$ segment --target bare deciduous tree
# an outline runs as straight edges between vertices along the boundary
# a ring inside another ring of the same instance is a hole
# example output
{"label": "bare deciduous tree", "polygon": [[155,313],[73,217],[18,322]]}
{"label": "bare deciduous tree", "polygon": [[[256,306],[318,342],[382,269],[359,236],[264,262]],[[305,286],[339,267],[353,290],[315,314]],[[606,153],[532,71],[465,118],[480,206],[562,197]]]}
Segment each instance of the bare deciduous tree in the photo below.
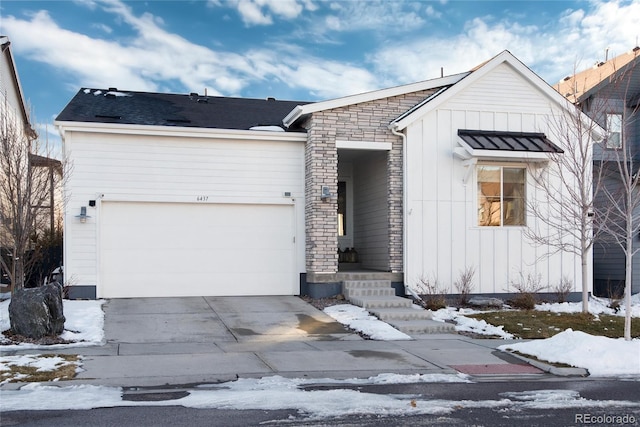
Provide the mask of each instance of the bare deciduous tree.
{"label": "bare deciduous tree", "polygon": [[40,142],[36,134],[9,105],[6,99],[0,107],[0,246],[8,256],[0,256],[1,265],[8,274],[12,285],[12,292],[25,285],[25,277],[33,266],[35,259],[28,254],[32,252],[33,240],[37,233],[50,227],[50,216],[40,214],[44,205],[52,209],[52,194],[54,185],[61,185],[64,175],[62,168],[62,162],[49,158],[50,150]]}
{"label": "bare deciduous tree", "polygon": [[[605,234],[621,248],[625,256],[625,314],[624,337],[627,341],[631,339],[631,294],[633,271],[633,256],[640,251],[640,247],[634,244],[634,239],[640,232],[640,162],[637,157],[637,147],[626,139],[626,132],[621,132],[621,148],[607,151],[607,157],[597,166],[609,185],[601,185],[597,193],[602,196],[606,202],[602,215],[607,219],[598,225]],[[623,120],[623,128],[631,128],[630,124],[638,120],[638,105],[625,114]]]}
{"label": "bare deciduous tree", "polygon": [[589,264],[596,231],[593,227],[594,219],[593,189],[599,180],[593,178],[593,167],[592,152],[593,144],[602,137],[602,131],[599,125],[587,117],[578,109],[569,104],[566,112],[562,114],[550,114],[549,131],[561,146],[563,153],[550,153],[550,162],[543,166],[538,165],[530,167],[530,173],[541,196],[529,199],[528,208],[544,227],[526,229],[526,235],[538,244],[546,246],[552,253],[565,252],[577,255],[581,260],[582,312],[588,312]]}
{"label": "bare deciduous tree", "polygon": [[633,258],[640,251],[640,247],[633,242],[640,232],[640,141],[637,134],[640,105],[640,94],[637,89],[640,82],[640,71],[637,67],[639,54],[635,48],[630,54],[628,65],[618,70],[613,62],[613,72],[607,81],[608,85],[596,98],[590,101],[598,114],[589,114],[599,119],[607,129],[606,139],[603,143],[599,161],[594,164],[597,173],[600,178],[600,184],[596,189],[596,198],[599,202],[596,207],[596,226],[602,233],[603,239],[613,242],[623,251],[625,259],[625,314],[624,339],[631,340],[631,295],[633,272]]}

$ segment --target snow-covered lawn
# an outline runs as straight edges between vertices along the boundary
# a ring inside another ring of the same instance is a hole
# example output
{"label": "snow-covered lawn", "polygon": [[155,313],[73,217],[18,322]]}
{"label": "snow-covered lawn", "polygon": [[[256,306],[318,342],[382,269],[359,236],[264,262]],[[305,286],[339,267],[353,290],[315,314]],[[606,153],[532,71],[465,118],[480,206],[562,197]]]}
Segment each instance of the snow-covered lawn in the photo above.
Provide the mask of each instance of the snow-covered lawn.
{"label": "snow-covered lawn", "polygon": [[[640,376],[640,338],[626,341],[622,338],[609,338],[566,329],[550,338],[504,345],[497,348],[504,351],[516,351],[545,361],[570,365],[587,369],[591,376]],[[503,330],[502,326],[489,325],[485,321],[466,317],[465,314],[477,313],[477,310],[463,309],[458,311],[453,307],[434,312],[434,320],[452,320],[456,322],[456,330],[496,336],[511,340],[514,336]],[[566,303],[545,303],[536,305],[535,310],[557,313],[578,313],[582,311],[582,303]],[[603,314],[625,316],[624,306],[617,312],[609,307],[610,302],[608,299],[592,297],[589,302],[589,312],[594,315]],[[635,294],[632,298],[631,314],[634,322],[640,321],[640,294]]]}

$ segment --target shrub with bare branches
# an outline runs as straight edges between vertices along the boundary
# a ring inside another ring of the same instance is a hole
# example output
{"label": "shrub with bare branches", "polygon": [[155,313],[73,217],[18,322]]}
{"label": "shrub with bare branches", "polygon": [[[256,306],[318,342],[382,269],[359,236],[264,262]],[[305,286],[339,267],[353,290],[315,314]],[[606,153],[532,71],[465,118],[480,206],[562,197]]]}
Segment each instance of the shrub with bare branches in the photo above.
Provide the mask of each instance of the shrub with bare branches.
{"label": "shrub with bare branches", "polygon": [[558,283],[553,286],[552,289],[553,292],[556,296],[558,302],[561,303],[566,302],[568,294],[573,290],[574,286],[573,281],[567,276],[563,276]]}
{"label": "shrub with bare branches", "polygon": [[528,310],[530,310],[534,308],[537,301],[536,294],[546,288],[545,286],[541,284],[542,278],[541,274],[536,275],[530,272],[526,273],[526,274],[521,271],[518,278],[514,279],[510,282],[511,285],[517,292],[516,296],[511,300],[511,305],[517,308]]}
{"label": "shrub with bare branches", "polygon": [[424,308],[431,310],[437,310],[446,307],[446,290],[439,285],[438,279],[434,277],[421,276],[416,285],[416,291],[422,298],[422,304]]}
{"label": "shrub with bare branches", "polygon": [[474,286],[473,282],[475,274],[475,267],[469,266],[460,271],[458,278],[454,282],[454,286],[459,294],[459,301],[458,301],[460,305],[467,305],[469,301],[469,297]]}

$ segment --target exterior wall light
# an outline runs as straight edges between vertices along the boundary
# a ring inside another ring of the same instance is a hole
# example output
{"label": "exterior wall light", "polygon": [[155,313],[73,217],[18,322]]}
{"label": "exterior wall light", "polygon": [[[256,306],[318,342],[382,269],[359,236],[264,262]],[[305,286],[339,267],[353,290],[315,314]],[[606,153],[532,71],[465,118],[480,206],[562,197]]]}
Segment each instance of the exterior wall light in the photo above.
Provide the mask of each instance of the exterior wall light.
{"label": "exterior wall light", "polygon": [[335,197],[335,195],[330,192],[330,187],[328,186],[322,186],[321,189],[321,197],[320,195],[321,200],[328,200]]}
{"label": "exterior wall light", "polygon": [[77,217],[81,223],[86,223],[87,218],[89,218],[91,217],[87,215],[87,210],[86,206],[82,206],[81,209],[81,211],[79,215],[76,215],[76,219]]}

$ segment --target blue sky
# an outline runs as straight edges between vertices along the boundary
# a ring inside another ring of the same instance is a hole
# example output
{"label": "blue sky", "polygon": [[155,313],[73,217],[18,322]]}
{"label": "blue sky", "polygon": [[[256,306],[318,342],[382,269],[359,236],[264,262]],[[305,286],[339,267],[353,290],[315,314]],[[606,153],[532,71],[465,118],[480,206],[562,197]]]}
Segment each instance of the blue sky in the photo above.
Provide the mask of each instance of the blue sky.
{"label": "blue sky", "polygon": [[56,138],[52,120],[81,87],[116,87],[121,90],[183,93],[196,92],[215,95],[314,101],[439,77],[442,66],[446,75],[465,71],[507,49],[552,85],[576,68],[582,69],[604,59],[607,48],[611,58],[637,46],[640,35],[640,0],[612,1],[400,1],[239,0],[127,1],[115,0],[35,1],[1,0],[0,5],[0,34],[9,36],[25,96],[31,104],[42,136],[45,122],[52,138]]}

